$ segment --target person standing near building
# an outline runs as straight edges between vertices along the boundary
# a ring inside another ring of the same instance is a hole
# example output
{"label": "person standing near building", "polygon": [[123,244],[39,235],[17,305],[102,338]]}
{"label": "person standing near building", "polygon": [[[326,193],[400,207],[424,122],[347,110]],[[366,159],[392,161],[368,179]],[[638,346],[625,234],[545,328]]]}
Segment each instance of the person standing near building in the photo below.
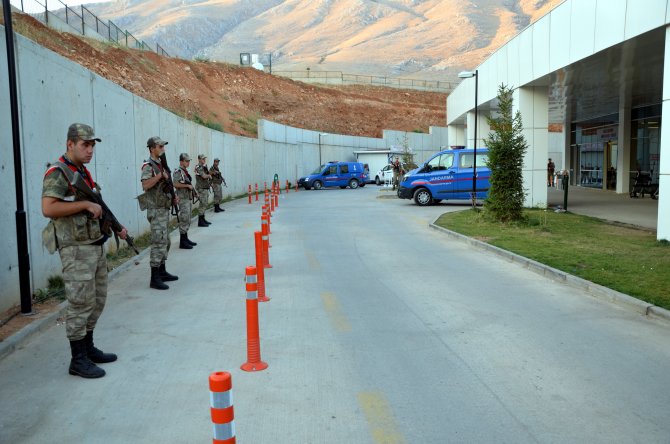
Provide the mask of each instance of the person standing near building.
{"label": "person standing near building", "polygon": [[554,181],[555,165],[551,158],[548,159],[547,174],[547,183],[548,187],[553,187]]}
{"label": "person standing near building", "polygon": [[392,163],[393,173],[393,185],[392,189],[395,190],[396,187],[399,186],[399,180],[401,172],[402,167],[399,159],[397,155]]}
{"label": "person standing near building", "polygon": [[180,165],[173,173],[173,182],[180,204],[178,217],[179,221],[180,241],[179,249],[190,249],[198,244],[188,239],[188,232],[191,223],[192,205],[192,197],[197,194],[192,183],[192,178],[188,171],[191,158],[187,153],[181,153],[179,157]]}
{"label": "person standing near building", "polygon": [[[69,374],[87,378],[97,378],[105,376],[106,372],[95,364],[117,361],[117,355],[103,352],[94,346],[93,333],[105,305],[107,294],[107,265],[104,244],[111,233],[105,233],[99,222],[104,212],[101,206],[82,197],[71,184],[76,180],[82,179],[95,193],[101,188],[95,182],[85,165],[91,161],[96,143],[102,140],[95,135],[92,127],[79,123],[70,124],[67,132],[66,153],[48,168],[43,179],[42,202],[42,214],[51,220],[43,232],[43,239],[48,250],[53,253],[58,250],[61,261],[67,301],[65,320],[66,335],[70,343],[71,355]],[[128,231],[123,227],[118,236],[125,240]]]}
{"label": "person standing near building", "polygon": [[200,199],[200,204],[198,210],[199,217],[198,224],[199,227],[207,227],[212,223],[205,219],[205,214],[209,199],[209,192],[211,181],[211,177],[206,163],[207,157],[203,154],[198,154],[198,164],[195,169],[196,181],[196,189]]}
{"label": "person standing near building", "polygon": [[211,183],[213,195],[214,211],[218,213],[226,210],[219,206],[222,202],[223,197],[222,192],[222,185],[225,181],[219,168],[220,159],[216,158],[213,160],[213,164],[210,170],[211,178]]}
{"label": "person standing near building", "polygon": [[[165,264],[170,246],[169,231],[168,226],[171,206],[173,204],[168,182],[170,172],[164,170],[159,157],[164,153],[167,142],[157,136],[148,139],[147,144],[150,156],[148,160],[143,163],[141,170],[141,181],[144,194],[139,197],[141,209],[146,209],[151,231],[151,242],[150,261],[151,271],[150,288],[165,290],[170,288],[164,281],[176,281],[178,277],[167,272]],[[178,201],[173,203],[178,204],[179,197],[174,197]]]}

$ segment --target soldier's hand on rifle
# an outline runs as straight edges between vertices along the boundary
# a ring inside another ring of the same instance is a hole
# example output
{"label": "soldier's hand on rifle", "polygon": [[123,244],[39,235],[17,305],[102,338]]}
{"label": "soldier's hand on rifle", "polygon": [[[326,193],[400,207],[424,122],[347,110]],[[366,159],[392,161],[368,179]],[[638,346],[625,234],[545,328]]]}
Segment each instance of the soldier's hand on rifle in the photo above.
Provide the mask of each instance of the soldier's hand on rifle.
{"label": "soldier's hand on rifle", "polygon": [[93,219],[99,219],[102,215],[102,207],[98,204],[93,202],[85,201],[87,202],[86,209],[89,213],[91,213]]}
{"label": "soldier's hand on rifle", "polygon": [[164,180],[168,180],[169,178],[169,176],[167,172],[166,171],[162,171],[162,176]]}
{"label": "soldier's hand on rifle", "polygon": [[123,229],[119,232],[117,232],[117,233],[120,238],[125,240],[128,233],[126,228],[124,226]]}
{"label": "soldier's hand on rifle", "polygon": [[172,204],[176,206],[177,205],[178,205],[180,200],[178,196],[175,195],[174,199],[173,200]]}

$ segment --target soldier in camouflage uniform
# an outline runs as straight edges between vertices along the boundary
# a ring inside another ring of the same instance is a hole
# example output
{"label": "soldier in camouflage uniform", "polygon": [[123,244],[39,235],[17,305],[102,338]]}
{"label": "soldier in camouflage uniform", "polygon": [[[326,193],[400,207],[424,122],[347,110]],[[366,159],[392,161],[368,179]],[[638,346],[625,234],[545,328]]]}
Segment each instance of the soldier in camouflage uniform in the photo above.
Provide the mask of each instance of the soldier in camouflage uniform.
{"label": "soldier in camouflage uniform", "polygon": [[206,162],[207,157],[203,154],[198,154],[198,164],[195,169],[196,181],[196,189],[200,199],[200,204],[198,210],[199,217],[198,224],[199,227],[207,227],[212,223],[205,219],[205,214],[209,199],[209,193],[211,176],[207,167]]}
{"label": "soldier in camouflage uniform", "polygon": [[[44,244],[50,252],[59,251],[68,305],[66,311],[66,334],[70,344],[72,357],[68,373],[86,378],[98,378],[105,375],[105,371],[95,364],[116,361],[117,355],[110,353],[105,353],[95,347],[93,341],[93,331],[105,305],[107,293],[107,266],[104,245],[110,233],[104,234],[99,222],[103,211],[99,204],[86,200],[76,192],[70,184],[74,175],[79,175],[93,191],[100,190],[85,165],[91,161],[96,143],[102,141],[95,136],[93,128],[85,124],[74,123],[67,130],[67,152],[49,167],[43,179],[42,206],[43,215],[51,219],[43,233]],[[122,239],[126,239],[127,231],[124,227],[118,234]]]}
{"label": "soldier in camouflage uniform", "polygon": [[222,190],[222,185],[225,181],[219,168],[220,159],[216,158],[213,160],[213,164],[210,170],[211,178],[212,176],[211,182],[213,194],[214,211],[218,213],[226,210],[219,206],[222,202],[223,197]]}
{"label": "soldier in camouflage uniform", "polygon": [[142,165],[141,174],[141,180],[144,193],[141,197],[147,211],[147,218],[150,224],[152,244],[150,254],[151,277],[150,282],[150,288],[165,290],[170,287],[164,281],[173,281],[179,278],[167,272],[165,264],[170,246],[168,226],[172,201],[170,191],[166,189],[170,172],[164,170],[160,161],[160,157],[163,153],[168,142],[157,136],[148,139],[147,146],[151,157]]}
{"label": "soldier in camouflage uniform", "polygon": [[192,183],[192,178],[188,172],[188,168],[191,158],[187,153],[181,153],[179,157],[180,165],[173,173],[173,181],[176,192],[180,202],[179,219],[180,242],[179,249],[190,249],[198,244],[191,241],[188,237],[188,232],[191,222],[192,203],[191,198],[198,195]]}

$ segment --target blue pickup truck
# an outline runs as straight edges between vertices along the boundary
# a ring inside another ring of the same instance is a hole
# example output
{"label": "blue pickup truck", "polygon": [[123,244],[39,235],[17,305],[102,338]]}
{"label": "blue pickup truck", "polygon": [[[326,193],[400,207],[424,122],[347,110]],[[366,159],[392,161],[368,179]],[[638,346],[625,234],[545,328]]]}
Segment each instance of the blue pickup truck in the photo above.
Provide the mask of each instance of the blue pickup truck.
{"label": "blue pickup truck", "polygon": [[[448,149],[438,153],[432,157],[422,166],[409,172],[403,176],[397,194],[399,198],[413,199],[417,205],[424,206],[450,199],[471,199],[473,185],[474,149]],[[476,156],[476,193],[477,199],[485,199],[488,195],[490,174],[490,170],[487,165],[488,153],[487,148],[477,149]]]}

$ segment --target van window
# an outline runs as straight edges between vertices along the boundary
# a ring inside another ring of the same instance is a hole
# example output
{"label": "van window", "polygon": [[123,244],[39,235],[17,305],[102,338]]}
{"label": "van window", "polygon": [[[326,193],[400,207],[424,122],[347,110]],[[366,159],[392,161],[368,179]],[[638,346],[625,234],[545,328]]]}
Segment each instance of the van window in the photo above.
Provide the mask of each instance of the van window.
{"label": "van window", "polygon": [[329,166],[325,174],[328,175],[336,175],[337,173],[337,167],[336,165],[333,165]]}
{"label": "van window", "polygon": [[[473,153],[462,153],[460,159],[460,168],[474,168],[473,161],[474,158]],[[487,165],[488,157],[487,153],[477,153],[477,166],[481,166],[483,167]]]}
{"label": "van window", "polygon": [[453,166],[453,157],[454,157],[453,153],[446,153],[439,156],[437,156],[430,160],[428,164],[431,168],[432,171],[439,170],[445,170]]}
{"label": "van window", "polygon": [[340,174],[348,173],[349,171],[348,165],[346,164],[342,164],[344,165],[340,165]]}

